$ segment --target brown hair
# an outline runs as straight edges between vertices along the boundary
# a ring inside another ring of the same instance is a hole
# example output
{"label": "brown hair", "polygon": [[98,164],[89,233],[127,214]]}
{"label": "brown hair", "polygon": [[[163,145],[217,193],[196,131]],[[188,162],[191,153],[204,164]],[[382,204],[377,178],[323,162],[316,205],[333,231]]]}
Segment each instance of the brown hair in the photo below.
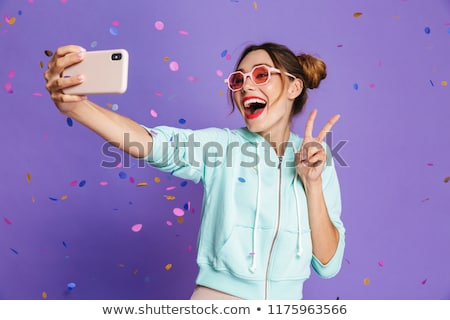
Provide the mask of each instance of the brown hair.
{"label": "brown hair", "polygon": [[[301,112],[306,103],[308,94],[306,89],[313,89],[317,88],[322,80],[326,78],[326,64],[320,59],[311,55],[303,53],[297,56],[288,48],[286,46],[271,42],[267,42],[259,45],[251,45],[245,48],[236,64],[236,68],[249,53],[258,50],[263,50],[267,52],[271,58],[275,67],[279,69],[283,72],[285,71],[302,80],[304,88],[299,96],[294,101],[292,111],[292,116]],[[233,92],[230,91],[229,95],[232,105],[232,113],[235,108],[235,103],[233,97]],[[286,77],[282,77],[283,86],[286,86]]]}

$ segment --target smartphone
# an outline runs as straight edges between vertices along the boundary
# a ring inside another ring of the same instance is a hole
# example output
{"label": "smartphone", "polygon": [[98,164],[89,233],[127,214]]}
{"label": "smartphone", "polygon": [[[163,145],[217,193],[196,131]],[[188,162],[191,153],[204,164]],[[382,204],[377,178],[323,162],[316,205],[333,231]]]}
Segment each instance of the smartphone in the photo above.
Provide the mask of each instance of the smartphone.
{"label": "smartphone", "polygon": [[83,60],[79,63],[71,66],[64,70],[62,77],[69,77],[83,74],[86,79],[80,84],[63,89],[64,94],[78,95],[101,94],[121,94],[125,92],[127,88],[128,76],[128,66],[129,56],[127,50],[123,49],[113,49],[109,50],[87,51]]}

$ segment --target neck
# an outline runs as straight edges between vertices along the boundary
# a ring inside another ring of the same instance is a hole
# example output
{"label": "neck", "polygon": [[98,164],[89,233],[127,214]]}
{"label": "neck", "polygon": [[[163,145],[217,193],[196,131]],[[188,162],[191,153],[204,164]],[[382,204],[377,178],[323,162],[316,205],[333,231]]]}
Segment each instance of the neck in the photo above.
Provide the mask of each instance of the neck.
{"label": "neck", "polygon": [[286,141],[287,142],[289,141],[290,133],[290,126],[287,126],[283,132],[273,133],[275,132],[261,133],[261,134],[270,144],[274,149],[278,157],[279,156],[283,156],[287,145]]}

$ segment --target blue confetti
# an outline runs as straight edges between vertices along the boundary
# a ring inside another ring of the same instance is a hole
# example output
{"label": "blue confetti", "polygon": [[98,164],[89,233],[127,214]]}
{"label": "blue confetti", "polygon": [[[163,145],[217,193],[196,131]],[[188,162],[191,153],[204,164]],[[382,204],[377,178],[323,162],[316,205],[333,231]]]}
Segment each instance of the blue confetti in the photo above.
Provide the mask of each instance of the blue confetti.
{"label": "blue confetti", "polygon": [[113,36],[117,36],[119,33],[118,29],[115,27],[110,27],[109,32],[110,30],[110,32]]}
{"label": "blue confetti", "polygon": [[186,120],[182,118],[180,118],[178,122],[180,123],[178,124],[185,124],[186,122]]}
{"label": "blue confetti", "polygon": [[181,187],[185,187],[188,183],[187,181],[182,181],[180,184]]}
{"label": "blue confetti", "polygon": [[83,180],[79,182],[79,187],[84,187],[86,184],[86,180]]}
{"label": "blue confetti", "polygon": [[429,27],[425,27],[424,30],[424,31],[426,34],[430,34],[431,30]]}
{"label": "blue confetti", "polygon": [[358,90],[359,89],[359,85],[356,83],[354,83],[353,86],[354,90]]}
{"label": "blue confetti", "polygon": [[227,53],[227,50],[223,50],[221,53],[221,57],[223,58],[226,57]]}
{"label": "blue confetti", "polygon": [[238,180],[239,182],[244,183],[247,181],[242,177],[239,177]]}
{"label": "blue confetti", "polygon": [[67,243],[64,241],[62,241],[63,246],[66,248],[68,247]]}
{"label": "blue confetti", "polygon": [[18,255],[19,254],[18,251],[12,248],[9,249],[14,253]]}
{"label": "blue confetti", "polygon": [[120,173],[119,171],[119,178],[122,179],[126,179],[127,178],[127,174],[125,172],[121,171]]}
{"label": "blue confetti", "polygon": [[76,284],[72,282],[67,284],[67,289],[68,291],[72,291],[76,286]]}
{"label": "blue confetti", "polygon": [[52,201],[56,201],[55,202],[59,200],[58,198],[50,197],[48,198]]}
{"label": "blue confetti", "polygon": [[431,85],[434,87],[434,84],[432,80],[430,80]]}
{"label": "blue confetti", "polygon": [[74,126],[73,125],[73,121],[69,116],[67,119],[67,125],[70,127]]}
{"label": "blue confetti", "polygon": [[187,203],[185,203],[183,207],[185,209],[183,210],[188,210],[189,208],[189,204]]}
{"label": "blue confetti", "polygon": [[19,10],[18,13],[18,15],[22,15],[23,11],[22,13],[22,10]]}

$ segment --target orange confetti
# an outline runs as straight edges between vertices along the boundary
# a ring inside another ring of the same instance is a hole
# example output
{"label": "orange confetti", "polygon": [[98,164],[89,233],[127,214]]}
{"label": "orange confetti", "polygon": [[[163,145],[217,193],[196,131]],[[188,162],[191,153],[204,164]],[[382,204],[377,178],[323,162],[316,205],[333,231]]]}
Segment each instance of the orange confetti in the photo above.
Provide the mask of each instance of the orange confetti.
{"label": "orange confetti", "polygon": [[164,195],[164,197],[168,200],[175,200],[175,196],[168,195]]}
{"label": "orange confetti", "polygon": [[31,180],[31,176],[29,172],[26,174],[27,183],[28,182],[29,184]]}
{"label": "orange confetti", "polygon": [[353,15],[353,17],[358,18],[363,15],[362,14],[361,12],[355,12]]}
{"label": "orange confetti", "polygon": [[162,59],[165,61],[169,61],[169,56],[168,58],[167,56]]}
{"label": "orange confetti", "polygon": [[33,195],[32,199],[32,203],[35,203],[35,197]]}
{"label": "orange confetti", "polygon": [[184,218],[182,217],[178,217],[177,220],[178,223],[181,224],[184,222]]}
{"label": "orange confetti", "polygon": [[172,264],[170,263],[166,265],[165,268],[166,270],[170,270],[172,268]]}
{"label": "orange confetti", "polygon": [[448,82],[444,80],[444,81],[441,82],[442,87],[443,86],[447,86],[448,84]]}
{"label": "orange confetti", "polygon": [[256,1],[253,2],[254,9],[258,9],[258,5]]}
{"label": "orange confetti", "polygon": [[147,182],[141,182],[136,185],[139,187],[147,186],[148,185]]}
{"label": "orange confetti", "polygon": [[449,176],[444,179],[444,183],[448,183],[450,180],[450,176]]}
{"label": "orange confetti", "polygon": [[7,22],[11,25],[15,23],[16,22],[16,18],[14,17],[10,17],[12,18],[9,18]]}
{"label": "orange confetti", "polygon": [[158,183],[162,180],[158,177],[155,177],[154,180],[157,184]]}
{"label": "orange confetti", "polygon": [[42,70],[44,68],[44,64],[43,61],[41,61],[40,60],[39,65]]}
{"label": "orange confetti", "polygon": [[69,197],[67,195],[63,195],[63,197],[62,195],[60,199],[63,200],[65,200]]}
{"label": "orange confetti", "polygon": [[43,299],[47,299],[47,294],[44,290],[44,293],[43,291],[41,295]]}
{"label": "orange confetti", "polygon": [[370,283],[370,279],[368,278],[364,278],[363,282],[364,280],[364,285],[369,285]]}

